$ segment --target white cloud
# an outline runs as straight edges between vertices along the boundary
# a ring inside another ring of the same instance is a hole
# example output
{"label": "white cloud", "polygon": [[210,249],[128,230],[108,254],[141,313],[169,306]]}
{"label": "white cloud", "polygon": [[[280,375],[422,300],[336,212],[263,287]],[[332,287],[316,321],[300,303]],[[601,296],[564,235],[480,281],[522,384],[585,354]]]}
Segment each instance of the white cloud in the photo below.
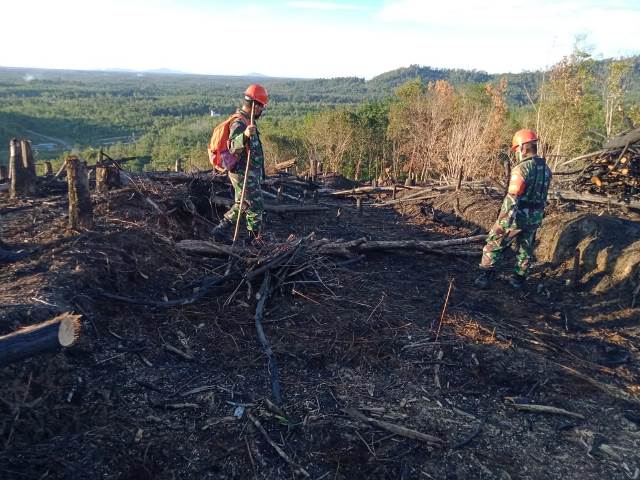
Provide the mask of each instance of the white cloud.
{"label": "white cloud", "polygon": [[[479,2],[475,0],[448,0],[444,2],[427,2],[423,0],[393,0],[385,4],[377,14],[377,19],[390,26],[420,29],[426,38],[436,31],[440,37],[439,47],[447,50],[452,59],[457,59],[460,66],[479,64],[481,68],[491,71],[509,71],[540,68],[549,65],[570,52],[577,36],[586,35],[587,41],[594,45],[596,51],[607,57],[632,54],[640,52],[640,41],[637,36],[625,34],[615,34],[614,31],[633,31],[640,22],[640,4],[633,1],[611,0],[538,0],[494,0],[490,2]],[[464,38],[463,46],[457,39]]]}
{"label": "white cloud", "polygon": [[[386,3],[376,16],[354,15],[347,23],[344,11],[316,15],[311,19],[262,4],[239,4],[197,9],[168,0],[59,0],[55,2],[40,0],[22,0],[13,6],[12,15],[17,18],[29,17],[29,35],[25,36],[20,22],[6,22],[0,32],[0,65],[90,69],[124,68],[140,70],[163,68],[199,73],[240,75],[253,71],[275,76],[329,77],[338,76],[371,76],[409,64],[418,64],[444,68],[473,68],[493,72],[532,70],[551,65],[570,52],[577,33],[586,33],[588,42],[595,45],[596,52],[606,56],[640,52],[639,37],[631,34],[640,23],[640,12],[613,0],[608,0],[606,8],[592,1],[589,8],[578,9],[578,3],[562,2],[558,5],[540,2],[532,6],[522,0],[479,3],[471,0],[449,0],[442,2],[395,0]],[[355,3],[301,2],[288,3],[351,6]],[[527,26],[526,18],[533,18],[535,26]],[[238,28],[238,19],[242,19],[243,31]]]}
{"label": "white cloud", "polygon": [[350,4],[346,4],[331,2],[307,1],[292,1],[287,3],[288,6],[293,8],[315,10],[337,11],[342,10],[363,10],[366,9],[362,6]]}

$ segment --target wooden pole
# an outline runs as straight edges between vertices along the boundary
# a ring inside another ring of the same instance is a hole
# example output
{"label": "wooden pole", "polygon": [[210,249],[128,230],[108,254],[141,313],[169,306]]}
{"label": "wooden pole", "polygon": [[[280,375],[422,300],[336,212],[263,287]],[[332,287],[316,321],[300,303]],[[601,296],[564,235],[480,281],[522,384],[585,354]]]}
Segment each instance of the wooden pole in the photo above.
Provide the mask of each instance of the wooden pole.
{"label": "wooden pole", "polygon": [[357,197],[356,202],[358,216],[362,216],[363,214],[363,210],[362,197]]}
{"label": "wooden pole", "polygon": [[0,367],[43,353],[57,351],[65,347],[69,347],[76,343],[81,328],[80,315],[65,313],[46,322],[21,329],[11,334],[0,337]]}
{"label": "wooden pole", "polygon": [[73,229],[83,228],[90,229],[93,225],[93,212],[88,179],[86,164],[75,156],[71,156],[66,159],[66,164],[68,184],[69,210],[69,227]]}
{"label": "wooden pole", "polygon": [[44,162],[45,168],[45,176],[51,176],[53,175],[53,171],[51,162],[50,161],[46,161]]}
{"label": "wooden pole", "polygon": [[[233,237],[232,241],[232,245],[234,245],[237,239],[243,211],[246,192],[247,184],[251,163],[251,140],[250,138],[247,147],[247,152],[245,173],[241,195],[240,203],[238,209],[238,217],[236,223]],[[254,125],[254,111],[255,103],[253,100],[251,104],[250,125]]]}

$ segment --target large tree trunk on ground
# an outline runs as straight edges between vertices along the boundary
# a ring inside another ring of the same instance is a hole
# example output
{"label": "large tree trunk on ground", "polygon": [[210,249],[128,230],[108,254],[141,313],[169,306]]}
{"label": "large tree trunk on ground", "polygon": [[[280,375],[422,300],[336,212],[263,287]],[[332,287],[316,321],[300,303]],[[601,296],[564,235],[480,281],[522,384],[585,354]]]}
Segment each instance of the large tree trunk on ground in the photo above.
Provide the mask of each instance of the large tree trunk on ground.
{"label": "large tree trunk on ground", "polygon": [[67,157],[66,163],[68,184],[69,210],[69,227],[73,229],[82,228],[90,229],[93,225],[93,213],[86,164],[75,156]]}
{"label": "large tree trunk on ground", "polygon": [[584,193],[579,193],[572,191],[567,190],[563,191],[553,191],[553,197],[566,201],[580,201],[589,203],[593,203],[609,205],[617,207],[625,207],[640,211],[640,202],[631,201],[627,202],[619,201],[608,197]]}
{"label": "large tree trunk on ground", "polygon": [[[348,256],[354,253],[364,253],[374,251],[385,251],[410,250],[421,251],[426,253],[443,254],[454,256],[479,256],[480,252],[453,250],[449,248],[464,245],[481,242],[486,239],[486,235],[478,235],[470,237],[435,241],[402,240],[392,241],[370,241],[364,238],[343,242],[331,242],[327,240],[319,240],[308,246],[320,254],[329,255],[335,254]],[[187,253],[209,256],[215,256],[242,255],[243,250],[239,248],[207,241],[193,240],[183,240],[176,244],[177,248]]]}
{"label": "large tree trunk on ground", "polygon": [[605,149],[609,149],[622,148],[626,146],[640,141],[640,128],[636,128],[627,134],[609,139],[605,142],[603,146]]}
{"label": "large tree trunk on ground", "polygon": [[81,327],[80,316],[68,312],[46,322],[21,329],[13,333],[0,337],[0,367],[43,353],[55,352],[64,347],[69,347],[76,343]]}

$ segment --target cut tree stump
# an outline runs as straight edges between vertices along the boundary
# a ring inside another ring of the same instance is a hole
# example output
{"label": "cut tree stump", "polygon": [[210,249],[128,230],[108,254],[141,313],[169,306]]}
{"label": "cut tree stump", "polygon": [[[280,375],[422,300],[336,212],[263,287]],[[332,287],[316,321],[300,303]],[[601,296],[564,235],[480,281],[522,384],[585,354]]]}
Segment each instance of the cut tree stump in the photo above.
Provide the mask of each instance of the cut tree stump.
{"label": "cut tree stump", "polygon": [[6,166],[2,165],[0,165],[0,181],[6,181],[8,178],[8,171]]}
{"label": "cut tree stump", "polygon": [[26,359],[42,353],[53,352],[69,347],[75,344],[79,336],[81,327],[81,316],[68,312],[43,323],[23,328],[10,334],[0,337],[0,367]]}
{"label": "cut tree stump", "polygon": [[96,192],[103,193],[107,192],[109,189],[121,186],[121,181],[120,172],[117,167],[105,165],[96,165]]}
{"label": "cut tree stump", "polygon": [[53,175],[53,171],[51,162],[50,161],[46,161],[44,162],[45,168],[45,176],[51,176]]}
{"label": "cut tree stump", "polygon": [[89,184],[86,163],[74,156],[69,156],[66,161],[66,165],[68,184],[69,212],[69,227],[73,229],[83,228],[90,229],[93,225],[93,210],[89,188]]}
{"label": "cut tree stump", "polygon": [[10,140],[9,167],[11,180],[10,193],[11,198],[29,197],[35,194],[36,190],[35,166],[29,142],[25,140],[19,141],[15,139]]}

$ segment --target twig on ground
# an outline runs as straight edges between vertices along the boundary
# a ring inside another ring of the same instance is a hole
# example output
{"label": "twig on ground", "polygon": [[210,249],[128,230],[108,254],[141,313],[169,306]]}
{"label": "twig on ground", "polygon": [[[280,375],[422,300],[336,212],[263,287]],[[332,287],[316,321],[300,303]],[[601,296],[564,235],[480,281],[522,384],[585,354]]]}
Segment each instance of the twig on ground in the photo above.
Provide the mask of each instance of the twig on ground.
{"label": "twig on ground", "polygon": [[294,470],[295,473],[302,475],[308,479],[310,475],[306,470],[291,459],[284,450],[274,442],[264,428],[259,420],[248,410],[246,413],[247,416],[255,426],[265,439],[274,449],[282,459],[286,461]]}
{"label": "twig on ground", "polygon": [[421,441],[430,445],[439,447],[443,446],[445,442],[440,438],[397,425],[384,421],[371,418],[366,416],[356,409],[350,408],[346,408],[341,410],[351,417],[358,420],[372,425],[392,433],[408,438]]}

